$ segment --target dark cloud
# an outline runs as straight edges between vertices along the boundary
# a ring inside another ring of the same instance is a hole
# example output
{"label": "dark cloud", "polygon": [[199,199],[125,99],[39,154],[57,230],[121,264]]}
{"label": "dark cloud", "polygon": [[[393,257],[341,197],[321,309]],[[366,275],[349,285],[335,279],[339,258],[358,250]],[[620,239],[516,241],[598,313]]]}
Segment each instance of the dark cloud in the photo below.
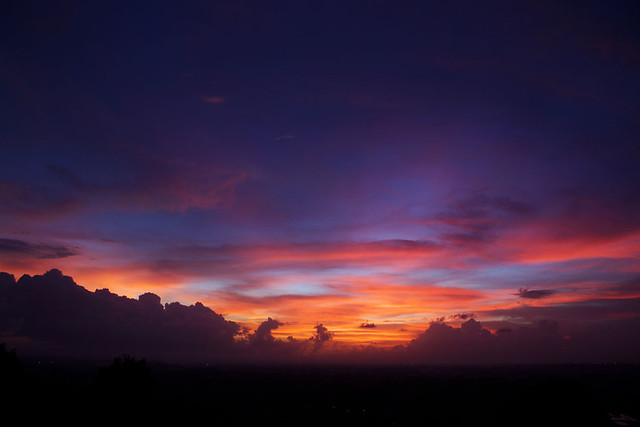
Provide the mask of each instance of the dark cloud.
{"label": "dark cloud", "polygon": [[[134,299],[115,294],[104,288],[90,292],[56,269],[42,275],[32,276],[24,275],[17,282],[12,274],[0,273],[0,339],[21,342],[20,351],[26,354],[104,358],[125,353],[153,359],[188,361],[217,360],[256,362],[319,360],[363,363],[368,361],[463,364],[468,363],[538,363],[555,362],[640,361],[640,340],[635,333],[640,327],[640,307],[638,299],[601,299],[585,302],[543,307],[522,306],[517,308],[497,310],[486,314],[504,320],[488,322],[491,331],[476,319],[477,314],[464,312],[446,317],[461,322],[459,327],[448,325],[443,318],[431,323],[426,330],[409,343],[388,350],[378,349],[373,357],[371,352],[356,349],[340,350],[340,342],[329,344],[335,335],[322,324],[315,325],[313,334],[308,340],[276,339],[272,332],[284,324],[270,316],[251,333],[199,303],[189,306],[175,302],[162,304],[160,296],[147,292]],[[374,328],[374,323],[364,322],[360,328]]]}
{"label": "dark cloud", "polygon": [[114,354],[126,353],[159,358],[196,358],[219,357],[229,353],[239,328],[237,324],[229,321],[200,303],[188,306],[175,302],[162,305],[158,295],[148,293],[141,295],[137,300],[114,294],[105,288],[91,292],[76,284],[71,277],[65,276],[58,270],[52,270],[41,276],[23,276],[13,285],[10,280],[2,280],[8,284],[0,287],[0,299],[3,303],[0,330],[5,338],[27,337],[33,351],[42,353],[63,354],[81,357],[110,357]]}
{"label": "dark cloud", "polygon": [[0,287],[5,287],[11,286],[15,284],[15,279],[14,275],[4,272],[0,272]]}
{"label": "dark cloud", "polygon": [[315,333],[308,339],[311,341],[316,343],[320,343],[332,340],[333,338],[333,333],[328,330],[323,324],[319,324],[315,326]]}
{"label": "dark cloud", "polygon": [[[574,363],[611,362],[634,363],[640,360],[640,339],[635,332],[640,325],[640,307],[637,300],[623,303],[627,309],[609,307],[611,318],[604,317],[592,309],[598,304],[592,302],[589,307],[582,307],[579,313],[569,314],[560,307],[524,307],[490,313],[491,317],[503,317],[502,321],[487,322],[496,332],[492,332],[475,319],[470,319],[456,327],[441,322],[432,322],[426,330],[406,346],[406,355],[412,362],[427,363],[488,363],[492,364],[515,363]],[[568,312],[578,308],[564,305]],[[559,320],[550,320],[556,315]]]}
{"label": "dark cloud", "polygon": [[57,215],[65,215],[77,209],[79,205],[79,201],[74,195],[61,191],[49,188],[41,184],[36,185],[12,180],[0,180],[0,210],[0,214],[22,218],[26,217],[33,218],[45,217],[50,218]]}
{"label": "dark cloud", "polygon": [[623,318],[640,318],[640,298],[627,295],[608,298],[599,297],[577,301],[551,304],[540,306],[521,304],[516,307],[483,311],[481,315],[493,318],[499,318],[516,323],[530,323],[551,318],[560,321],[564,324],[571,324],[570,330],[576,328],[580,329],[580,325],[588,325],[594,322],[612,321]]}
{"label": "dark cloud", "polygon": [[[171,246],[161,249],[157,259],[149,260],[152,268],[159,271],[184,274],[206,274],[227,275],[235,282],[231,291],[237,291],[243,276],[254,270],[263,271],[267,268],[290,269],[304,269],[333,268],[348,265],[358,265],[375,264],[408,256],[412,257],[437,253],[444,248],[439,244],[426,240],[389,239],[360,242],[346,241],[269,244],[241,244]],[[251,277],[247,286],[259,287],[255,277]]]}
{"label": "dark cloud", "polygon": [[175,158],[159,158],[152,152],[134,153],[121,153],[121,164],[107,164],[99,166],[113,168],[102,172],[103,177],[91,175],[79,165],[70,166],[45,162],[41,167],[39,184],[34,184],[21,179],[0,180],[0,199],[4,200],[0,207],[0,214],[38,216],[67,215],[82,211],[112,209],[141,212],[165,211],[182,212],[192,208],[213,209],[228,205],[232,200],[236,186],[248,178],[247,172],[237,169],[230,169],[225,165],[218,165],[197,159],[183,160]]}
{"label": "dark cloud", "polygon": [[538,290],[530,290],[526,288],[520,288],[517,294],[520,298],[533,299],[541,299],[553,295],[558,291],[546,289]]}
{"label": "dark cloud", "polygon": [[249,335],[249,340],[252,345],[261,345],[270,344],[275,340],[271,332],[284,324],[276,319],[268,318],[266,321],[262,322],[253,334]]}
{"label": "dark cloud", "polygon": [[454,319],[466,320],[474,317],[476,315],[473,313],[458,313],[451,316],[450,317]]}
{"label": "dark cloud", "polygon": [[443,211],[426,220],[428,224],[444,226],[451,230],[443,233],[441,237],[446,242],[464,246],[491,242],[494,239],[501,228],[523,219],[533,217],[538,209],[532,204],[507,196],[494,196],[478,191],[473,191],[468,194],[451,200],[448,206],[448,210]]}
{"label": "dark cloud", "polygon": [[640,202],[634,189],[622,184],[626,182],[608,183],[594,183],[569,186],[558,191],[552,203],[556,207],[556,211],[552,213],[553,217],[551,237],[558,240],[563,240],[580,238],[595,241],[609,241],[630,236],[640,230]]}
{"label": "dark cloud", "polygon": [[558,332],[558,323],[544,320],[530,326],[517,328],[508,332],[504,331],[494,334],[487,329],[483,328],[480,322],[474,319],[469,319],[457,328],[441,322],[432,322],[428,329],[407,345],[407,354],[412,361],[440,363],[521,363],[544,362],[566,360],[567,356],[564,346],[565,342]]}
{"label": "dark cloud", "polygon": [[37,244],[15,239],[0,239],[0,255],[7,257],[16,257],[42,259],[53,259],[69,257],[78,254],[75,250],[63,245],[54,245],[41,243]]}

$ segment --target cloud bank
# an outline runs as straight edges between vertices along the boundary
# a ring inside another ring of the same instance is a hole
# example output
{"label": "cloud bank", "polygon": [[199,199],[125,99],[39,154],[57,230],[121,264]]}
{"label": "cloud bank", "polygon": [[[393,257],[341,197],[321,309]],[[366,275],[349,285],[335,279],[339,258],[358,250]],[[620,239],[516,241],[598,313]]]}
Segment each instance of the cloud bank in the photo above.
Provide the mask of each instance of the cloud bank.
{"label": "cloud bank", "polygon": [[[152,359],[179,361],[242,361],[250,363],[265,362],[318,361],[408,363],[544,363],[609,361],[640,362],[640,339],[632,334],[640,325],[639,316],[592,324],[575,335],[563,335],[559,322],[529,315],[529,322],[525,322],[526,307],[508,312],[512,316],[499,329],[491,330],[483,326],[473,313],[465,313],[450,318],[461,322],[458,328],[439,319],[408,343],[389,349],[349,346],[340,342],[335,333],[319,322],[307,340],[275,338],[272,332],[285,324],[271,316],[252,332],[199,303],[188,306],[175,302],[162,304],[160,296],[147,292],[134,299],[115,294],[104,288],[90,292],[54,268],[43,275],[23,276],[18,280],[11,274],[0,272],[0,338],[27,354],[66,357],[111,357],[115,354],[133,354]],[[549,308],[540,308],[544,314],[553,315]],[[373,328],[367,321],[362,328]]]}
{"label": "cloud bank", "polygon": [[0,278],[0,289],[2,312],[0,331],[5,338],[12,338],[24,343],[25,350],[43,354],[95,357],[124,352],[131,354],[140,354],[156,357],[183,359],[203,356],[212,357],[225,355],[232,346],[234,336],[238,333],[239,326],[201,304],[185,306],[176,302],[163,305],[159,296],[149,293],[142,294],[137,300],[113,294],[107,289],[101,289],[91,292],[76,284],[71,277],[65,276],[58,270],[52,270],[40,276],[23,276],[16,282],[13,276],[4,272]]}

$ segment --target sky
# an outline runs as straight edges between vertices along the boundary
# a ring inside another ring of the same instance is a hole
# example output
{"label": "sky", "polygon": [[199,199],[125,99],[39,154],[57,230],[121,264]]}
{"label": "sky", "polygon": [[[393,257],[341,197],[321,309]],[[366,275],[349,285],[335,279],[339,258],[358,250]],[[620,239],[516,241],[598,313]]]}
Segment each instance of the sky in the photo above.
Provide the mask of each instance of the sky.
{"label": "sky", "polygon": [[556,322],[563,340],[589,330],[618,330],[626,338],[640,317],[640,11],[637,2],[468,1],[434,2],[393,1],[47,2],[8,2],[0,19],[0,270],[18,277],[59,269],[89,291],[103,289],[132,299],[148,292],[189,307],[198,302],[257,335],[261,325],[277,339],[306,339],[323,324],[337,343],[386,347],[421,342],[432,324],[460,326],[474,318],[491,334],[544,321]]}

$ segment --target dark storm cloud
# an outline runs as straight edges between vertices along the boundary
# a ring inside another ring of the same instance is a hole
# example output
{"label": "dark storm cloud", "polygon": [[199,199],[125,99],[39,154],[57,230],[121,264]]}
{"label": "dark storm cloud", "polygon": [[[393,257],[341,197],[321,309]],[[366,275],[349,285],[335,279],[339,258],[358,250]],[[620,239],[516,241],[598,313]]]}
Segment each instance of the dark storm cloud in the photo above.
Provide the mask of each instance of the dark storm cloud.
{"label": "dark storm cloud", "polygon": [[64,258],[77,255],[77,251],[69,247],[62,245],[55,245],[40,243],[31,243],[20,240],[12,239],[0,239],[0,255],[7,257],[32,258],[41,259],[53,259]]}

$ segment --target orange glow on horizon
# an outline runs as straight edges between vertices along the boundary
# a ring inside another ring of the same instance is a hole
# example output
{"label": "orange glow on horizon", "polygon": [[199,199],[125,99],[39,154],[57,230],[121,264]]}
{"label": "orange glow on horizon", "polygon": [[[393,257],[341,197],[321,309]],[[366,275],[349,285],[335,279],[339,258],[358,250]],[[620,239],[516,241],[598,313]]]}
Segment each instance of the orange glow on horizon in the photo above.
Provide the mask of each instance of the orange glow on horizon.
{"label": "orange glow on horizon", "polygon": [[[60,269],[89,291],[106,288],[116,294],[134,299],[150,291],[160,296],[163,303],[176,301],[189,305],[199,302],[225,317],[253,331],[270,316],[284,323],[271,333],[278,339],[285,340],[290,336],[297,340],[308,340],[317,324],[321,323],[334,333],[334,339],[347,344],[360,345],[392,346],[408,342],[426,329],[431,321],[443,317],[455,323],[454,314],[467,312],[489,315],[494,310],[512,310],[522,306],[539,307],[584,302],[595,298],[622,299],[640,297],[640,292],[631,288],[622,293],[615,284],[591,283],[585,280],[551,286],[551,292],[542,299],[519,299],[515,285],[509,289],[446,285],[435,283],[408,283],[408,273],[428,270],[431,265],[440,263],[453,271],[463,271],[474,266],[456,257],[456,253],[429,243],[413,243],[399,240],[367,244],[280,245],[232,248],[233,265],[223,264],[219,273],[220,283],[215,281],[201,289],[191,287],[191,282],[208,273],[188,270],[194,265],[188,264],[181,270],[159,269],[131,260],[126,262],[105,256],[103,264],[92,263],[92,256],[86,255],[57,259],[38,259],[20,263],[0,262],[0,269],[16,274],[16,280],[23,274],[38,275],[52,268]],[[523,248],[509,265],[556,263],[568,260],[594,260],[601,257],[622,258],[634,256],[640,236],[635,235],[615,240],[586,242],[567,240],[550,245],[546,240],[527,234],[504,236],[500,241],[506,253],[515,253],[508,248]],[[235,274],[246,275],[247,287],[223,284]],[[317,271],[330,272],[333,266],[348,268],[349,274],[334,273],[318,278]],[[299,293],[296,286],[307,283],[314,285],[304,289],[315,293]],[[327,271],[323,262],[331,264]],[[561,271],[563,265],[552,267]]]}

